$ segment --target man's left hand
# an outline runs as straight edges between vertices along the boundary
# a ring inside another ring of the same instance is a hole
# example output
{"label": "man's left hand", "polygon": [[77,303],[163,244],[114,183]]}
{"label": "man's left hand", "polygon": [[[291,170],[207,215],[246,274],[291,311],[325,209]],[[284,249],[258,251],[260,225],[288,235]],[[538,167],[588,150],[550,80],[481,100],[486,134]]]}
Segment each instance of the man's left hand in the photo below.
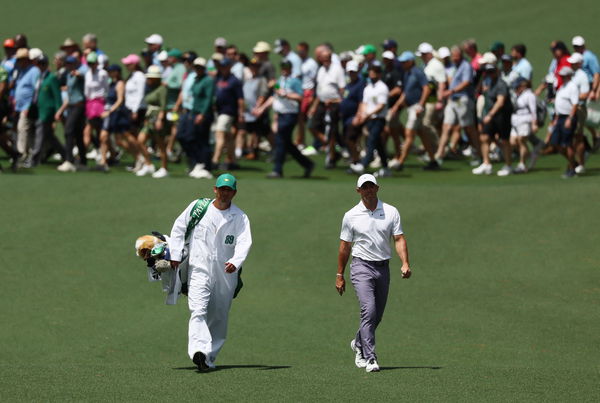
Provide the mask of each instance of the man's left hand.
{"label": "man's left hand", "polygon": [[236,271],[237,270],[236,266],[228,262],[225,265],[225,272],[228,273],[232,273]]}
{"label": "man's left hand", "polygon": [[402,274],[402,278],[405,279],[411,278],[410,277],[412,272],[411,271],[410,267],[407,265],[403,265],[401,269]]}

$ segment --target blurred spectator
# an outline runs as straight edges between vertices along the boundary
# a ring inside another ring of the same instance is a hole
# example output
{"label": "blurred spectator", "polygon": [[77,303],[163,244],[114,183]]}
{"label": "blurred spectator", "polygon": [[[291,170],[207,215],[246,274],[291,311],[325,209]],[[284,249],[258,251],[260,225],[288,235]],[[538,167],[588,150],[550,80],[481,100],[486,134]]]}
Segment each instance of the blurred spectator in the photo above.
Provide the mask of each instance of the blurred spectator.
{"label": "blurred spectator", "polygon": [[274,44],[274,52],[281,55],[283,60],[286,60],[290,62],[292,66],[292,77],[302,78],[302,61],[300,57],[293,51],[291,49],[289,42],[285,39],[277,39]]}
{"label": "blurred spectator", "polygon": [[576,175],[575,168],[576,164],[575,159],[575,152],[573,146],[573,139],[574,131],[577,126],[577,107],[579,103],[579,93],[577,84],[571,80],[574,72],[570,66],[564,66],[559,71],[563,84],[556,92],[555,105],[556,113],[553,122],[553,131],[550,141],[552,145],[556,146],[566,159],[568,163],[563,178],[571,178]]}
{"label": "blurred spectator", "polygon": [[35,127],[35,121],[37,117],[37,112],[33,103],[36,87],[40,74],[39,68],[35,66],[30,58],[29,50],[26,48],[19,48],[16,53],[16,66],[18,73],[15,85],[15,110],[18,115],[17,134],[18,132],[17,145],[17,149],[21,156],[21,162],[22,166],[28,168],[32,166],[32,157],[30,148],[33,146],[33,139]]}
{"label": "blurred spectator", "polygon": [[[575,159],[577,163],[575,170],[576,174],[581,174],[585,172],[585,156],[587,139],[584,136],[584,128],[587,117],[587,107],[586,103],[590,94],[590,83],[587,75],[582,68],[583,60],[583,55],[575,51],[568,59],[574,72],[572,81],[577,87],[579,95],[579,101],[577,107],[577,113],[576,115],[578,124],[575,129],[574,138]],[[591,148],[587,144],[587,149]]]}
{"label": "blurred spectator", "polygon": [[167,110],[172,112],[167,113],[166,118],[170,127],[170,132],[167,139],[167,156],[170,161],[175,161],[176,157],[173,152],[174,145],[176,137],[177,121],[178,114],[173,112],[180,93],[187,70],[185,66],[182,62],[183,56],[183,52],[176,48],[173,48],[168,51],[168,62],[171,68],[163,84],[167,87]]}
{"label": "blurred spectator", "polygon": [[161,63],[158,59],[158,56],[162,48],[163,42],[163,37],[160,35],[155,33],[144,39],[144,41],[148,48],[148,52],[152,57],[152,64],[160,67]]}
{"label": "blurred spectator", "polygon": [[524,44],[517,44],[512,47],[511,52],[511,56],[513,61],[513,65],[512,70],[518,76],[530,81],[532,80],[533,69],[529,61],[525,58],[527,49]]}
{"label": "blurred spectator", "polygon": [[256,43],[253,49],[254,56],[261,62],[261,66],[259,71],[259,75],[266,78],[269,88],[272,89],[275,83],[275,69],[273,65],[269,59],[269,55],[271,48],[268,42],[260,41]]}
{"label": "blurred spectator", "polygon": [[387,85],[389,92],[386,119],[386,123],[384,131],[386,138],[384,138],[384,143],[387,143],[387,136],[391,136],[394,143],[394,158],[389,161],[389,168],[401,169],[401,164],[399,160],[401,156],[401,141],[400,137],[404,135],[405,130],[400,120],[400,107],[393,108],[402,93],[403,83],[403,71],[401,66],[397,69],[396,64],[397,59],[392,51],[387,50],[382,53],[383,67],[382,81]]}
{"label": "blurred spectator", "polygon": [[[89,68],[85,74],[84,91],[87,123],[84,130],[84,145],[87,150],[92,141],[97,148],[99,145],[99,137],[102,126],[102,115],[104,111],[105,100],[108,92],[109,82],[108,74],[106,70],[98,68],[98,56],[95,52],[91,52],[86,55],[87,64]],[[93,135],[96,131],[96,136]]]}
{"label": "blurred spectator", "polygon": [[261,112],[260,108],[267,98],[269,92],[266,78],[259,75],[260,63],[255,57],[249,62],[249,68],[251,73],[251,77],[245,80],[243,84],[244,101],[245,109],[243,129],[240,131],[249,136],[248,143],[249,152],[246,158],[250,160],[254,160],[258,158],[258,150],[259,138],[263,136],[267,137],[269,133],[268,119],[266,119],[266,111]]}
{"label": "blurred spectator", "polygon": [[513,84],[516,99],[511,118],[511,143],[513,147],[517,147],[519,154],[519,162],[514,172],[517,173],[526,173],[528,169],[526,165],[526,161],[529,155],[529,151],[527,143],[527,139],[538,130],[537,124],[536,105],[536,98],[534,93],[528,86],[528,80],[523,77],[518,77]]}
{"label": "blurred spectator", "polygon": [[357,61],[351,60],[346,63],[346,72],[348,76],[348,82],[345,89],[343,98],[340,105],[340,111],[343,130],[344,140],[350,155],[350,165],[359,163],[359,157],[358,144],[361,138],[363,126],[362,124],[355,124],[355,118],[359,107],[363,99],[363,94],[366,82],[359,73],[359,67]]}
{"label": "blurred spectator", "polygon": [[241,82],[243,83],[244,79],[244,65],[240,62],[238,49],[236,45],[231,44],[226,47],[225,57],[232,61],[231,73]]}
{"label": "blurred spectator", "polygon": [[303,98],[301,102],[298,123],[297,137],[295,142],[301,150],[305,145],[305,127],[307,120],[307,114],[311,104],[314,100],[315,92],[316,78],[319,66],[315,60],[309,56],[309,44],[306,42],[300,42],[297,46],[297,53],[301,60],[302,87],[303,89]]}
{"label": "blurred spectator", "polygon": [[491,46],[490,48],[490,52],[494,54],[498,60],[502,59],[501,58],[505,53],[505,46],[503,42],[499,41],[495,41]]}

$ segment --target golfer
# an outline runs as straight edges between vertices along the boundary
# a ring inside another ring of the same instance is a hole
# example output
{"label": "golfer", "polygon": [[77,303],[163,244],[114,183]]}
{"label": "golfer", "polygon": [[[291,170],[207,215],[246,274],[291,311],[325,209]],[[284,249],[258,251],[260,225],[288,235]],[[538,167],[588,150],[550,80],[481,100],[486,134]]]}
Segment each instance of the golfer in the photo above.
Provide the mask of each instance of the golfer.
{"label": "golfer", "polygon": [[217,179],[214,189],[215,199],[200,199],[191,203],[176,220],[171,231],[171,267],[176,270],[181,262],[185,249],[189,255],[188,302],[191,315],[189,323],[188,342],[188,355],[202,372],[215,368],[215,360],[226,339],[229,309],[238,283],[238,271],[247,257],[252,243],[249,219],[232,201],[237,192],[236,178],[229,174],[222,174]]}
{"label": "golfer", "polygon": [[339,294],[343,295],[345,288],[344,271],[352,249],[351,279],[360,304],[360,325],[355,337],[349,345],[355,354],[355,365],[360,368],[366,368],[367,373],[379,371],[375,349],[375,331],[383,316],[388,294],[390,277],[389,270],[389,260],[391,256],[390,239],[393,238],[396,251],[403,263],[401,270],[403,279],[411,276],[407,244],[402,230],[400,214],[396,208],[377,199],[377,193],[379,189],[376,178],[368,173],[358,177],[357,190],[362,200],[344,215],[341,229],[336,288]]}

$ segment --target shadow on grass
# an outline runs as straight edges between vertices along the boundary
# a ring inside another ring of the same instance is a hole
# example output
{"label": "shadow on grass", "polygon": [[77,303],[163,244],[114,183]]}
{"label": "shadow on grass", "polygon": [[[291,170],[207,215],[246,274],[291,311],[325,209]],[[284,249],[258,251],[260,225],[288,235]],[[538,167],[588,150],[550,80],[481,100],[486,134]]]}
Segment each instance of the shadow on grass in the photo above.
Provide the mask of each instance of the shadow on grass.
{"label": "shadow on grass", "polygon": [[421,369],[438,370],[443,368],[444,367],[434,366],[404,366],[400,367],[400,366],[396,367],[392,366],[384,366],[379,368],[381,371],[390,370],[397,370],[404,369],[402,370],[417,369]]}
{"label": "shadow on grass", "polygon": [[[218,366],[213,370],[208,371],[211,372],[217,372],[222,370],[237,369],[242,369],[265,370],[272,370],[287,369],[292,367],[290,366],[280,366],[258,365],[221,365],[223,366]],[[187,367],[180,367],[172,368],[175,370],[194,370],[192,371],[200,372],[196,366],[191,366]]]}

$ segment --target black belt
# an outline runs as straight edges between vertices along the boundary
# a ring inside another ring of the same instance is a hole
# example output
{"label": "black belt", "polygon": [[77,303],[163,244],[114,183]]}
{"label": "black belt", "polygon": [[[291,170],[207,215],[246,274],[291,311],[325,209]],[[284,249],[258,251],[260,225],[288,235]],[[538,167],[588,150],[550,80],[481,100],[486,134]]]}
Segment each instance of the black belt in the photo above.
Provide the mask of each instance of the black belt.
{"label": "black belt", "polygon": [[376,261],[371,261],[356,257],[355,259],[358,259],[362,261],[378,267],[385,266],[389,261],[390,260]]}

